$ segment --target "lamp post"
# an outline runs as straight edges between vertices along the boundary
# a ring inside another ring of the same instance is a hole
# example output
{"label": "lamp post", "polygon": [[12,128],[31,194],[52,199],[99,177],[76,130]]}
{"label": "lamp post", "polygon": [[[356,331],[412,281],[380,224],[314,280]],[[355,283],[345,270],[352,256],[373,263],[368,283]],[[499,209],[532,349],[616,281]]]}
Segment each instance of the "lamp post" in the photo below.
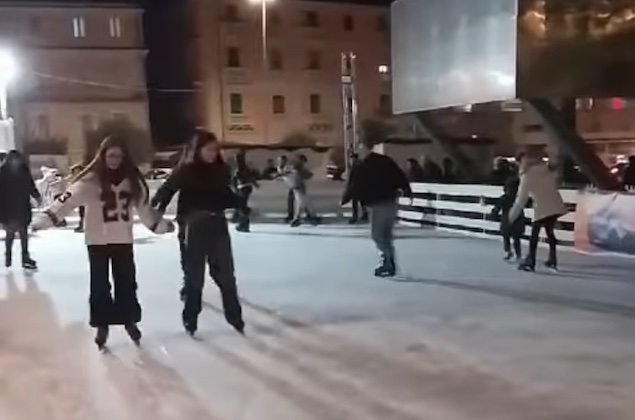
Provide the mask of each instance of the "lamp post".
{"label": "lamp post", "polygon": [[268,48],[268,7],[269,3],[272,3],[276,0],[248,0],[253,4],[260,4],[261,8],[261,28],[262,50],[262,68],[263,100],[263,107],[261,111],[263,118],[263,131],[264,143],[268,143],[268,115],[267,117],[268,109],[268,98],[266,86],[266,77],[269,65]]}
{"label": "lamp post", "polygon": [[248,0],[253,4],[261,4],[261,26],[262,48],[262,61],[263,69],[267,71],[268,63],[268,41],[267,26],[268,4],[273,2],[276,0]]}
{"label": "lamp post", "polygon": [[14,126],[13,120],[8,116],[7,93],[10,83],[17,77],[19,71],[17,62],[12,52],[8,50],[1,49],[0,52],[0,151],[7,151],[16,149]]}

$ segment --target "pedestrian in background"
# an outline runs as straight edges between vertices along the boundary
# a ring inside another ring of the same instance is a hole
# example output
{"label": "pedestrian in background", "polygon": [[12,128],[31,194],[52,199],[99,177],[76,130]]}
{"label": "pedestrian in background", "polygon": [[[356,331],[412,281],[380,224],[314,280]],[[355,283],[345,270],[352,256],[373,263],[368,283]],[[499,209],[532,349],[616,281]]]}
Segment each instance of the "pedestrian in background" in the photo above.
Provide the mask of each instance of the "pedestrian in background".
{"label": "pedestrian in background", "polygon": [[517,197],[513,206],[509,213],[509,223],[516,223],[516,219],[520,217],[529,199],[533,201],[534,218],[532,223],[528,254],[524,262],[519,265],[519,270],[535,272],[536,255],[540,232],[544,227],[550,251],[545,266],[551,269],[557,269],[557,240],[555,236],[555,226],[559,218],[568,212],[559,191],[558,172],[543,161],[539,152],[531,151],[520,157],[520,183]]}
{"label": "pedestrian in background", "polygon": [[389,157],[372,151],[372,145],[366,145],[362,144],[359,149],[360,162],[357,168],[353,173],[342,198],[342,206],[354,199],[358,200],[370,210],[371,236],[380,254],[380,264],[375,270],[374,274],[378,277],[390,277],[395,275],[397,271],[396,258],[394,244],[394,227],[396,222],[398,206],[397,199],[402,194],[412,198],[412,192],[406,175],[396,163]]}
{"label": "pedestrian in background", "polygon": [[5,240],[5,267],[11,267],[13,245],[16,234],[20,236],[22,268],[27,269],[37,269],[37,262],[31,258],[29,250],[29,239],[28,228],[32,219],[32,209],[31,198],[35,199],[41,206],[42,198],[36,186],[27,161],[20,152],[12,150],[7,155],[0,167],[0,224],[4,225],[6,233]]}

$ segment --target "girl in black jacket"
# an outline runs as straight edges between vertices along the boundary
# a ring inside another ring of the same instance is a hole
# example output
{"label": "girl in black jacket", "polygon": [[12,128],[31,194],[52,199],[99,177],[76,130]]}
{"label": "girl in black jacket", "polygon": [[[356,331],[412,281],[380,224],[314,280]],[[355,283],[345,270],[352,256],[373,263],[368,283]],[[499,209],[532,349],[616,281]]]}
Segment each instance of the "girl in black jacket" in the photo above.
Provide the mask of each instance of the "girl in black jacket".
{"label": "girl in black jacket", "polygon": [[[504,194],[499,197],[491,213],[491,217],[496,217],[501,215],[500,226],[500,231],[503,237],[503,241],[505,254],[505,260],[509,260],[513,258],[515,254],[517,260],[522,260],[521,239],[524,233],[526,221],[524,213],[513,222],[509,222],[509,213],[515,202],[519,186],[519,182],[518,178],[514,177],[507,180],[504,186]],[[513,240],[514,253],[512,253],[511,246]]]}
{"label": "girl in black jacket", "polygon": [[160,210],[164,210],[175,194],[179,191],[179,203],[177,211],[177,218],[183,226],[185,282],[183,297],[184,307],[182,314],[183,325],[187,332],[192,335],[196,332],[198,325],[198,317],[202,308],[202,296],[205,274],[205,263],[209,264],[210,271],[221,292],[226,321],[240,333],[244,331],[241,306],[238,297],[231,244],[225,213],[225,209],[236,208],[245,213],[249,212],[243,200],[232,191],[230,170],[221,157],[219,144],[215,135],[201,130],[196,133],[191,141],[186,154],[175,170],[157,192],[153,202],[157,204]]}
{"label": "girl in black jacket", "polygon": [[37,269],[37,264],[30,256],[28,245],[28,227],[31,223],[32,213],[31,198],[36,199],[41,205],[41,197],[36,187],[27,162],[23,155],[14,150],[8,153],[0,168],[0,224],[4,225],[6,230],[5,243],[5,266],[9,268],[12,264],[12,250],[16,232],[20,237],[22,256],[22,266],[26,269]]}

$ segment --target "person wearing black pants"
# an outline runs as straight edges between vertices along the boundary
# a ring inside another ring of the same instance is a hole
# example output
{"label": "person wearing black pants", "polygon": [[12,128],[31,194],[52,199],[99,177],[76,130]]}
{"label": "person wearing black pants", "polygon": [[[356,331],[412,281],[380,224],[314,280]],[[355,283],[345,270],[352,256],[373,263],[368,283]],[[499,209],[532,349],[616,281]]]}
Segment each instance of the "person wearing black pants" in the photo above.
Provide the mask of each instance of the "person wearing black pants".
{"label": "person wearing black pants", "polygon": [[[90,270],[90,326],[97,327],[104,325],[126,325],[135,324],[141,321],[141,307],[137,298],[136,271],[132,244],[111,244],[107,245],[88,245],[88,251]],[[112,287],[109,278],[109,273],[112,269],[113,281]],[[112,288],[114,290],[114,294],[110,293]]]}
{"label": "person wearing black pants", "polygon": [[[111,325],[123,325],[132,340],[139,345],[142,334],[137,324],[141,319],[142,311],[137,295],[136,273],[133,250],[133,210],[137,212],[142,223],[155,233],[167,233],[174,230],[172,223],[162,219],[150,206],[148,188],[142,175],[125,148],[125,139],[110,137],[103,141],[95,158],[76,178],[69,188],[48,208],[36,220],[33,226],[34,230],[57,226],[58,222],[80,206],[86,206],[86,227],[85,231],[90,271],[90,325],[97,330],[95,342],[100,349],[105,349]],[[112,284],[109,278],[112,272]]]}
{"label": "person wearing black pants", "polygon": [[27,162],[22,154],[14,150],[8,153],[0,168],[0,223],[4,225],[6,231],[5,242],[5,264],[7,268],[12,266],[13,244],[17,233],[20,237],[23,269],[37,269],[37,264],[31,257],[29,251],[29,244],[28,227],[31,222],[32,216],[31,198],[35,198],[41,205],[42,199],[36,187]]}
{"label": "person wearing black pants", "polygon": [[220,146],[215,135],[209,132],[198,130],[190,142],[187,155],[157,192],[152,201],[161,210],[165,209],[175,194],[179,191],[179,204],[177,210],[177,219],[181,224],[181,235],[180,240],[185,278],[185,283],[182,296],[184,303],[182,318],[184,328],[191,336],[198,330],[198,318],[202,308],[202,299],[206,262],[221,293],[226,321],[240,333],[244,332],[244,323],[237,290],[230,236],[225,215],[225,209],[235,208],[248,215],[249,209],[244,201],[231,188],[230,168],[224,163],[220,154]]}
{"label": "person wearing black pants", "polygon": [[535,271],[537,248],[540,230],[544,227],[546,231],[549,247],[549,252],[546,267],[552,269],[557,269],[557,240],[554,233],[556,222],[562,215],[566,214],[567,210],[558,188],[558,175],[556,170],[545,163],[539,153],[523,155],[520,160],[520,184],[517,196],[513,206],[509,213],[509,220],[512,224],[520,217],[527,202],[531,197],[533,201],[534,216],[527,258],[519,265],[518,269],[531,272]]}

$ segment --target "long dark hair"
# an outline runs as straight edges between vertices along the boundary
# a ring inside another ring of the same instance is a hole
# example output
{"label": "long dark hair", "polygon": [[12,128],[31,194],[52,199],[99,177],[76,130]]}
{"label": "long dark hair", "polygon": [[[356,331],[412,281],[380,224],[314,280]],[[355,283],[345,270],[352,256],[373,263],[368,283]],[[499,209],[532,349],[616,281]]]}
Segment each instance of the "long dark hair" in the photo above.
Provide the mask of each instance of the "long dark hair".
{"label": "long dark hair", "polygon": [[[201,163],[200,151],[203,147],[211,143],[218,143],[218,139],[214,133],[201,129],[196,129],[194,134],[187,143],[182,156],[177,166],[177,168],[193,163]],[[225,165],[220,152],[215,163]]]}
{"label": "long dark hair", "polygon": [[108,177],[109,169],[106,164],[106,154],[109,149],[116,148],[122,150],[123,156],[123,160],[119,170],[123,175],[130,182],[132,198],[137,204],[146,203],[149,198],[149,190],[146,182],[144,178],[127,149],[123,140],[115,136],[108,136],[101,144],[93,160],[80,172],[73,178],[73,182],[77,182],[90,174],[94,174],[97,178],[98,182],[104,187],[108,184]]}
{"label": "long dark hair", "polygon": [[10,150],[6,155],[0,165],[0,170],[4,175],[8,171],[12,171],[12,162],[17,161],[18,163],[17,168],[17,172],[12,173],[27,174],[30,176],[30,169],[27,161],[25,157],[19,151],[15,150]]}

